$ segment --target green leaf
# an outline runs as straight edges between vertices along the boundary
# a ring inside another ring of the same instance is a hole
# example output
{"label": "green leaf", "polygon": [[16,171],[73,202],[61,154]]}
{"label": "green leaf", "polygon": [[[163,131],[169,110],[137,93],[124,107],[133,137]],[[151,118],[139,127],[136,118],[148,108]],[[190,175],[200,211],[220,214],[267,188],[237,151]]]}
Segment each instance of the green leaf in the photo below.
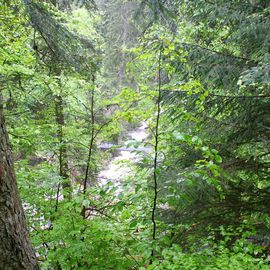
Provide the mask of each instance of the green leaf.
{"label": "green leaf", "polygon": [[91,202],[87,199],[85,199],[82,201],[82,205],[87,208],[88,206],[89,208],[90,203]]}
{"label": "green leaf", "polygon": [[132,220],[129,226],[131,228],[133,228],[137,226],[138,225],[138,221],[134,219],[133,222]]}

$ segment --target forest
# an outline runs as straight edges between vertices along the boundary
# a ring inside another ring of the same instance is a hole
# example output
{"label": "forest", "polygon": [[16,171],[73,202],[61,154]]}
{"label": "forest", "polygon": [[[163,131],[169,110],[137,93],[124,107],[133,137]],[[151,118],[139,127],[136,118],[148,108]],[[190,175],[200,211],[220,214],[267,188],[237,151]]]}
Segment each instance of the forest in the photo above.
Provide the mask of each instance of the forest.
{"label": "forest", "polygon": [[0,270],[163,270],[270,270],[270,30],[270,0],[0,0]]}

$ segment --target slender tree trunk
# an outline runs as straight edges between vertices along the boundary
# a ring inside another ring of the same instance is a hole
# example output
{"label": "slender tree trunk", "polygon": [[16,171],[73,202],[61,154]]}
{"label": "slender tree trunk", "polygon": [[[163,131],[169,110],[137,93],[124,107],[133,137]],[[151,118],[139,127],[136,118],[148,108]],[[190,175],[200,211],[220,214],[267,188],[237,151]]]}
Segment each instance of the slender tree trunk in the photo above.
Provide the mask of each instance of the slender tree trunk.
{"label": "slender tree trunk", "polygon": [[6,129],[1,96],[0,97],[0,270],[16,270],[27,269],[25,270],[39,269],[35,256],[35,253],[30,242],[27,229],[21,201],[19,195],[13,164],[8,136]]}
{"label": "slender tree trunk", "polygon": [[[86,194],[88,180],[91,166],[92,157],[94,144],[95,138],[95,117],[94,110],[95,92],[95,79],[96,81],[95,75],[93,75],[92,80],[93,85],[94,89],[92,89],[91,94],[90,103],[91,101],[91,134],[89,146],[88,151],[88,155],[86,167],[85,176],[83,186],[83,194]],[[86,207],[84,206],[82,210],[81,215],[85,218]]]}
{"label": "slender tree trunk", "polygon": [[[161,65],[162,49],[160,48],[158,67],[158,97],[156,107],[157,105],[157,115],[156,119],[155,132],[154,137],[155,135],[154,154],[154,170],[153,174],[154,186],[154,198],[152,211],[152,215],[151,219],[153,224],[152,241],[156,241],[156,232],[157,228],[156,223],[156,211],[158,196],[158,172],[157,174],[158,167],[158,163],[159,133],[160,118],[161,110]],[[154,256],[154,250],[152,250],[151,256]],[[152,260],[149,262],[152,263]]]}
{"label": "slender tree trunk", "polygon": [[[89,177],[90,168],[91,164],[92,156],[93,149],[95,136],[95,127],[94,106],[94,88],[91,93],[91,99],[90,97],[91,107],[91,133],[89,146],[88,151],[87,165],[86,168],[85,176],[83,188],[83,192],[84,194],[86,193],[88,177]],[[93,75],[93,80],[92,78],[93,84],[95,83],[95,79]]]}
{"label": "slender tree trunk", "polygon": [[56,124],[57,122],[58,130],[57,134],[59,141],[59,174],[62,179],[62,187],[68,198],[70,197],[71,193],[71,184],[69,178],[68,158],[67,153],[67,148],[66,144],[64,140],[63,132],[63,128],[65,125],[65,121],[63,109],[63,99],[61,95],[59,95],[55,97]]}
{"label": "slender tree trunk", "polygon": [[[67,150],[67,146],[63,134],[63,129],[65,125],[65,120],[63,106],[63,99],[61,95],[62,93],[61,89],[62,89],[61,81],[62,80],[58,79],[58,85],[60,88],[60,95],[55,95],[55,113],[56,121],[58,128],[57,137],[58,135],[59,143],[59,174],[62,179],[61,185],[63,189],[64,197],[68,199],[71,199],[72,190],[72,186],[69,175],[68,159]],[[52,66],[54,66],[53,70],[55,74],[60,77],[61,73],[61,68],[59,64],[59,59],[53,57]],[[52,3],[53,5],[63,11],[67,8],[68,1],[62,1],[62,6],[59,1],[53,0]],[[55,210],[57,211],[58,207],[59,198],[60,190],[60,185],[58,184]]]}

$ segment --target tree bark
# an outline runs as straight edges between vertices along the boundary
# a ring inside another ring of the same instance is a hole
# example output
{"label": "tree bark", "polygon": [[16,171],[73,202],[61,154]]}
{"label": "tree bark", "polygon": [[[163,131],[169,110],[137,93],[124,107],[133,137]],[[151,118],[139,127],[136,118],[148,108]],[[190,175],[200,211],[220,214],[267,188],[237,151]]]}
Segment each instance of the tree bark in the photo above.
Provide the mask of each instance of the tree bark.
{"label": "tree bark", "polygon": [[28,270],[39,269],[35,256],[35,253],[33,249],[29,238],[22,206],[16,181],[10,146],[4,118],[2,101],[0,95],[0,270],[22,270],[26,269]]}

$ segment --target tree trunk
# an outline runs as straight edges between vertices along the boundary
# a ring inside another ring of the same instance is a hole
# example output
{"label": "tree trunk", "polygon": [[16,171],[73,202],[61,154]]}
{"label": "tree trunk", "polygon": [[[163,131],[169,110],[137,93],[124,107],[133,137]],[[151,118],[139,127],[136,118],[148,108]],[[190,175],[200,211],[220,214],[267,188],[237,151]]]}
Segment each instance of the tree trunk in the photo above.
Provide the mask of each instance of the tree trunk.
{"label": "tree trunk", "polygon": [[68,157],[67,152],[67,148],[65,140],[64,142],[63,129],[65,125],[65,121],[63,109],[63,101],[62,97],[59,95],[55,97],[56,121],[58,128],[58,134],[57,134],[59,141],[59,174],[62,179],[62,187],[65,194],[64,195],[65,197],[70,198],[71,194],[71,190],[72,188],[71,183],[69,179]]}
{"label": "tree trunk", "polygon": [[35,253],[30,242],[27,229],[21,201],[19,195],[11,154],[11,150],[5,124],[2,101],[0,95],[0,270],[18,270],[25,269],[30,270],[35,269],[39,269],[35,256]]}

